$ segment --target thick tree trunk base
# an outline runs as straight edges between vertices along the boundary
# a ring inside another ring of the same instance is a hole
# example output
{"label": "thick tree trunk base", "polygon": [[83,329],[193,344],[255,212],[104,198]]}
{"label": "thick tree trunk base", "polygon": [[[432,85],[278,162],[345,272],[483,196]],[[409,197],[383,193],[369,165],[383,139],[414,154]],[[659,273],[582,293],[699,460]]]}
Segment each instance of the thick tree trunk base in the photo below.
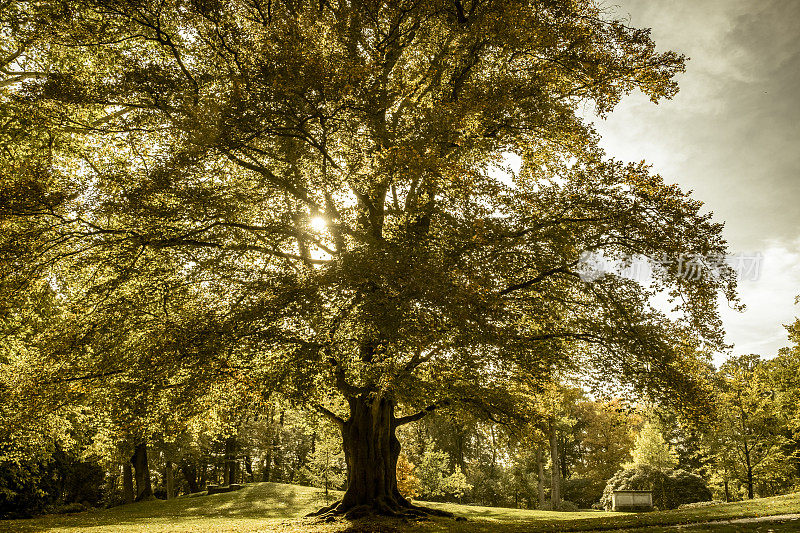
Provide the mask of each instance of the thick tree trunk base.
{"label": "thick tree trunk base", "polygon": [[323,521],[331,521],[339,517],[343,517],[348,520],[355,520],[366,517],[375,516],[408,519],[422,520],[432,517],[456,517],[453,513],[441,510],[415,505],[401,496],[399,498],[391,497],[379,497],[370,504],[346,505],[342,499],[306,516],[317,517]]}
{"label": "thick tree trunk base", "polygon": [[415,505],[402,496],[397,487],[396,470],[401,446],[395,434],[396,422],[394,415],[394,404],[386,398],[376,398],[370,394],[349,398],[350,416],[348,420],[341,423],[342,438],[348,477],[347,489],[341,500],[310,514],[328,522],[339,517],[352,520],[369,516],[379,516],[403,519],[424,519],[432,516],[453,517],[452,513]]}

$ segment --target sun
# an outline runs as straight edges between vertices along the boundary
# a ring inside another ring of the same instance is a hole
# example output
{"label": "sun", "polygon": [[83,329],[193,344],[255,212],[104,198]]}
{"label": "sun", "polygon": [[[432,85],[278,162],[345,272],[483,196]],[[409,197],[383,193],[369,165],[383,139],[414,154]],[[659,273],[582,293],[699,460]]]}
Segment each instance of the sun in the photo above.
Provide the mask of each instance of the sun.
{"label": "sun", "polygon": [[316,232],[320,232],[325,230],[327,226],[327,220],[321,216],[317,216],[312,218],[310,222],[312,229]]}

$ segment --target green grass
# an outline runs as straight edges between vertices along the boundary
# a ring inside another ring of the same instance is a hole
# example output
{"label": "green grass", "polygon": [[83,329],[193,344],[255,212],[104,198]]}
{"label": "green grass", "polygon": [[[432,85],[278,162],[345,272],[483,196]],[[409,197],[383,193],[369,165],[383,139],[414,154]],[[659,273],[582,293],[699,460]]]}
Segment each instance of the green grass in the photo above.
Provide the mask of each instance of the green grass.
{"label": "green grass", "polygon": [[645,527],[648,532],[676,532],[685,533],[707,531],[779,532],[800,530],[800,521],[740,524],[695,525],[678,530],[664,526],[698,523],[716,520],[800,513],[800,494],[684,510],[646,513],[609,513],[597,511],[566,513],[432,503],[426,505],[450,511],[468,519],[465,523],[447,519],[400,523],[392,520],[369,520],[353,524],[342,520],[327,524],[301,517],[327,503],[322,491],[313,488],[272,483],[247,484],[241,491],[208,496],[184,497],[169,501],[156,500],[66,516],[48,516],[30,520],[0,521],[0,531],[29,533],[42,532],[132,533],[141,531],[154,532],[250,533],[259,532],[392,532],[434,533],[448,531],[471,533],[511,533],[516,532],[640,530]]}
{"label": "green grass", "polygon": [[[749,518],[800,513],[800,492],[790,495],[688,509],[645,513],[619,513],[597,512],[559,513],[543,511],[473,507],[450,504],[429,504],[439,508],[476,520],[462,531],[496,533],[562,531],[600,531],[647,528],[647,531],[659,531],[652,526],[667,526],[744,518]],[[730,531],[746,531],[750,525],[736,524]],[[704,531],[705,529],[681,528],[680,532],[693,531]],[[796,531],[800,529],[800,523],[794,520],[793,528],[788,530]],[[767,531],[764,524],[759,524],[763,531]],[[715,525],[715,531],[720,529],[720,525]]]}
{"label": "green grass", "polygon": [[[54,515],[34,519],[0,522],[0,531],[41,532],[51,531],[66,532],[131,532],[135,531],[162,532],[182,531],[237,532],[267,531],[283,528],[286,519],[296,519],[327,504],[324,495],[320,490],[301,486],[272,483],[246,484],[240,491],[206,496],[183,496],[170,501],[156,500],[125,505],[103,510],[86,512],[63,516]],[[334,501],[332,494],[329,501]]]}

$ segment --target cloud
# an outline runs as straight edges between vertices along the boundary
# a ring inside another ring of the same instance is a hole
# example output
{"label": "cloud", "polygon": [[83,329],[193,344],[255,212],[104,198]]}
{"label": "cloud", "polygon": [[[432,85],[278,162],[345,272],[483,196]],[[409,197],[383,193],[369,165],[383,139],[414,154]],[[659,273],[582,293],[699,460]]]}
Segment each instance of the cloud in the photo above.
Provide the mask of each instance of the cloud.
{"label": "cloud", "polygon": [[732,252],[763,253],[762,270],[759,280],[739,282],[741,299],[748,307],[744,313],[737,313],[722,303],[720,309],[729,342],[736,344],[733,353],[757,353],[769,358],[788,343],[783,325],[792,322],[800,312],[793,299],[800,293],[800,114],[796,93],[800,83],[800,2],[780,0],[616,0],[609,8],[623,17],[629,16],[632,26],[652,28],[652,36],[659,50],[675,50],[690,57],[686,71],[678,80],[682,91],[673,99],[653,106],[646,97],[635,93],[623,101],[607,120],[596,122],[608,155],[627,161],[646,160],[668,181],[694,191],[694,197],[705,202],[705,208],[726,224],[724,233]]}
{"label": "cloud", "polygon": [[[719,307],[728,342],[734,344],[733,354],[743,354],[754,353],[767,357],[775,357],[779,348],[788,345],[787,333],[782,325],[792,323],[800,312],[800,306],[795,305],[795,298],[800,292],[800,239],[788,243],[771,240],[761,252],[763,257],[758,279],[739,281],[739,292],[741,300],[748,308],[742,313],[736,312],[723,302]],[[720,354],[714,359],[719,362],[725,357]]]}
{"label": "cloud", "polygon": [[733,0],[706,0],[702,2],[667,0],[626,0],[616,11],[623,16],[629,12],[633,26],[652,27],[652,35],[659,49],[672,49],[690,55],[686,73],[678,78],[681,91],[673,100],[653,105],[642,95],[634,94],[623,100],[608,120],[596,122],[609,155],[628,161],[648,160],[667,180],[692,190],[721,221],[726,221],[726,236],[734,246],[745,249],[760,246],[765,237],[789,240],[796,238],[800,224],[800,210],[793,205],[800,197],[800,109],[795,95],[800,82],[800,2]]}

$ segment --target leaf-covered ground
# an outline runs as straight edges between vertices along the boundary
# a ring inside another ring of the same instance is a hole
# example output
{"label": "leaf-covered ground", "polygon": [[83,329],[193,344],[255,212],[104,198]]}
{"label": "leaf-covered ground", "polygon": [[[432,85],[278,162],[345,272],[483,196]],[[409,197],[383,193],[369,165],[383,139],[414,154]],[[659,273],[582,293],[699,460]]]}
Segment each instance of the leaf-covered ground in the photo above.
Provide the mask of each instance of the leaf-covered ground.
{"label": "leaf-covered ground", "polygon": [[[596,511],[564,513],[445,504],[428,504],[449,511],[468,520],[438,519],[420,522],[400,522],[389,520],[365,520],[354,523],[343,521],[325,523],[301,517],[327,503],[324,494],[313,488],[272,483],[247,484],[241,491],[207,496],[183,497],[169,501],[157,500],[65,516],[49,516],[30,520],[0,521],[0,531],[31,533],[36,532],[126,533],[141,532],[196,532],[200,533],[309,532],[329,533],[386,532],[436,533],[441,532],[491,533],[614,530],[624,529],[635,531],[646,527],[647,532],[696,532],[705,531],[784,532],[800,530],[800,520],[788,518],[779,521],[727,524],[700,524],[709,521],[800,513],[800,494],[685,510],[634,514],[600,512]],[[669,526],[693,523],[697,525],[677,529]]]}

